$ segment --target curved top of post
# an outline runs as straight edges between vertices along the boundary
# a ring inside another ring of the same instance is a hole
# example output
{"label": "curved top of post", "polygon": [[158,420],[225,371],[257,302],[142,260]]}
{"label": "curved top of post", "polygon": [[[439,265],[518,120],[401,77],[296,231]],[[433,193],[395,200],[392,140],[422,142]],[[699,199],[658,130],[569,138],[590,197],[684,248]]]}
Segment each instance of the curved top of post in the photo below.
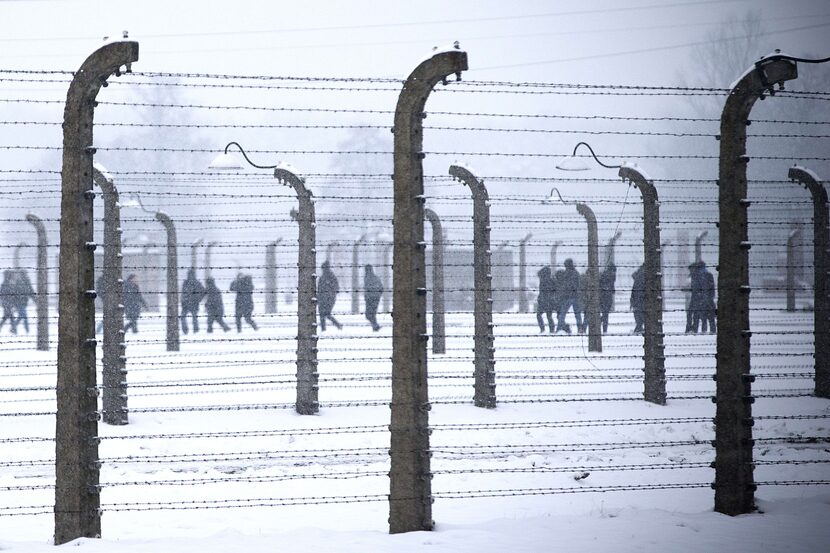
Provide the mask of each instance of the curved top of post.
{"label": "curved top of post", "polygon": [[709,232],[708,230],[704,230],[698,234],[695,240],[698,242],[702,241],[708,234]]}
{"label": "curved top of post", "polygon": [[[135,41],[115,41],[103,45],[89,55],[75,74],[70,89],[80,86],[86,88],[86,92],[94,97],[105,82],[101,79],[101,75],[108,75],[113,74],[120,76],[120,67],[125,64],[127,73],[131,71],[131,63],[138,60],[139,44]],[[67,99],[72,95],[68,94]]]}
{"label": "curved top of post", "polygon": [[219,243],[218,241],[210,241],[212,242],[208,242],[206,247],[209,248],[213,247]]}
{"label": "curved top of post", "polygon": [[826,204],[828,200],[827,192],[816,173],[806,168],[795,165],[788,170],[788,178],[798,181],[811,191],[814,200]]}
{"label": "curved top of post", "polygon": [[16,245],[13,251],[13,269],[20,269],[20,249],[29,245],[24,242],[21,242]]}
{"label": "curved top of post", "polygon": [[159,221],[169,230],[173,228],[173,222],[169,215],[164,212],[160,211],[155,211],[155,218]]}
{"label": "curved top of post", "polygon": [[[275,247],[282,242],[283,239],[282,238],[278,238],[278,239],[268,244],[268,246]],[[215,242],[211,242],[209,245],[215,244]]]}
{"label": "curved top of post", "polygon": [[155,215],[156,220],[160,221],[168,229],[172,228],[172,220],[167,213],[158,210],[154,211],[145,207],[138,193],[137,192],[134,196],[141,210],[147,213]]}
{"label": "curved top of post", "polygon": [[526,244],[532,237],[532,233],[528,233],[520,240],[520,244]]}
{"label": "curved top of post", "polygon": [[97,162],[93,162],[93,182],[99,186],[105,195],[118,193],[117,189],[114,184],[114,179],[104,166]]}
{"label": "curved top of post", "polygon": [[[722,126],[726,120],[743,120],[748,114],[755,102],[759,98],[767,91],[774,93],[774,84],[782,85],[786,81],[796,79],[798,75],[796,60],[790,57],[776,52],[762,58],[745,71],[743,75],[730,86],[730,92],[721,115]],[[745,125],[738,125],[735,131],[744,132]],[[728,142],[728,138],[722,137],[721,144]]]}
{"label": "curved top of post", "polygon": [[486,188],[482,181],[475,176],[470,167],[464,164],[454,164],[449,167],[449,173],[451,176],[469,187],[475,200],[476,199],[488,200],[488,193]]}
{"label": "curved top of post", "polygon": [[297,171],[290,163],[280,162],[274,169],[274,175],[276,179],[294,189],[298,196],[311,197],[313,194],[305,186],[305,179],[298,176]]}
{"label": "curved top of post", "polygon": [[[411,73],[404,84],[404,89],[418,96],[419,108],[418,113],[422,110],[428,92],[439,82],[447,83],[446,78],[452,74],[456,74],[456,79],[460,80],[461,71],[468,70],[467,55],[455,42],[454,47],[437,51],[422,61]],[[401,111],[400,100],[405,95],[401,94],[396,111],[396,117]],[[408,106],[404,111],[408,113],[412,110]]]}
{"label": "curved top of post", "polygon": [[799,228],[794,230],[789,233],[788,238],[788,243],[801,236],[803,230]]}
{"label": "curved top of post", "polygon": [[27,221],[31,223],[36,226],[42,225],[42,219],[38,216],[33,213],[29,212],[25,217]]}
{"label": "curved top of post", "polygon": [[644,199],[648,198],[657,201],[657,192],[651,180],[636,164],[623,163],[620,167],[618,174],[624,181],[628,181],[635,185],[640,191]]}
{"label": "curved top of post", "polygon": [[367,233],[363,233],[358,239],[355,243],[354,246],[356,247],[364,242],[367,238]]}
{"label": "curved top of post", "polygon": [[622,232],[618,230],[615,233],[608,241],[609,245],[614,245],[621,236]]}
{"label": "curved top of post", "polygon": [[576,202],[576,207],[578,212],[585,217],[586,221],[596,223],[596,219],[595,215],[593,211],[590,207],[585,204],[580,202]]}
{"label": "curved top of post", "polygon": [[200,238],[197,240],[192,244],[191,245],[192,248],[195,248],[200,246],[204,244],[204,239]]}
{"label": "curved top of post", "polygon": [[424,215],[430,222],[433,226],[440,228],[441,225],[439,217],[435,211],[429,208],[424,208]]}

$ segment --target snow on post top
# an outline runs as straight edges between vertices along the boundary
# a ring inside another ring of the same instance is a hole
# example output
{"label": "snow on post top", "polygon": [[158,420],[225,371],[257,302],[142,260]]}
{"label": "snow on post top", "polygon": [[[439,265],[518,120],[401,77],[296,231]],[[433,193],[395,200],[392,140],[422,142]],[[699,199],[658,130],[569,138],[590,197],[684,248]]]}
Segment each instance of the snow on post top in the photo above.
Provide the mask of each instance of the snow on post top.
{"label": "snow on post top", "polygon": [[462,162],[456,161],[451,165],[454,165],[458,167],[466,170],[473,175],[477,175],[477,174],[470,164],[469,166],[469,164]]}
{"label": "snow on post top", "polygon": [[756,63],[761,63],[769,59],[779,57],[792,57],[782,52],[779,50],[775,50],[767,55],[761,57],[758,62],[754,63],[748,68],[735,80],[730,84],[728,88],[730,91],[733,90],[742,79],[752,72],[756,70],[757,67]]}
{"label": "snow on post top", "polygon": [[437,55],[444,53],[451,52],[465,52],[460,47],[459,41],[455,41],[454,43],[447,45],[439,47],[433,47],[431,51],[425,56],[420,60],[416,66],[432,58]]}
{"label": "snow on post top", "polygon": [[103,165],[97,162],[93,162],[93,168],[101,174],[103,178],[112,183],[114,179],[112,176]]}
{"label": "snow on post top", "polygon": [[647,181],[652,181],[649,175],[641,168],[635,163],[623,162],[620,167],[623,168],[627,168],[635,171],[641,175]]}
{"label": "snow on post top", "polygon": [[281,161],[276,165],[275,169],[279,170],[283,170],[291,173],[300,178],[300,171],[296,167],[289,163]]}
{"label": "snow on post top", "polygon": [[802,171],[807,174],[812,178],[818,183],[822,182],[821,180],[815,172],[805,167],[798,165],[793,165],[792,168],[794,170]]}

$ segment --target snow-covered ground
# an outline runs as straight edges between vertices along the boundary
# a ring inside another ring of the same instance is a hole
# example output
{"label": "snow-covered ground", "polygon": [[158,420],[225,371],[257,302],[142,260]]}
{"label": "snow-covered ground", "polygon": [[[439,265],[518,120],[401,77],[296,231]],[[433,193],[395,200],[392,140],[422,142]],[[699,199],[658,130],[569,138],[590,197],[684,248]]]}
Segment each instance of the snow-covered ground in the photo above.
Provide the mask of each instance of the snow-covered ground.
{"label": "snow-covered ground", "polygon": [[[92,551],[311,551],[586,551],[689,552],[826,551],[830,540],[830,488],[816,482],[830,482],[829,401],[812,397],[812,314],[779,312],[772,303],[753,313],[755,449],[758,513],[731,518],[713,512],[713,447],[714,335],[683,335],[684,314],[671,302],[666,316],[669,405],[658,406],[642,402],[642,337],[629,335],[632,320],[619,303],[601,354],[587,353],[587,337],[539,334],[532,314],[496,314],[497,409],[485,410],[472,406],[472,314],[449,314],[447,354],[429,355],[435,531],[389,536],[387,523],[391,318],[381,316],[382,331],[374,335],[361,316],[343,315],[344,330],[327,330],[320,339],[320,414],[312,417],[294,414],[295,329],[288,305],[276,316],[259,315],[260,330],[183,336],[180,353],[165,352],[163,320],[148,314],[138,335],[128,335],[130,424],[119,428],[100,424],[103,539],[81,539],[65,546]],[[36,388],[54,386],[55,352],[35,352],[33,335],[14,338],[3,332],[0,369],[0,551],[53,551],[54,416],[8,413],[54,412],[54,391]]]}

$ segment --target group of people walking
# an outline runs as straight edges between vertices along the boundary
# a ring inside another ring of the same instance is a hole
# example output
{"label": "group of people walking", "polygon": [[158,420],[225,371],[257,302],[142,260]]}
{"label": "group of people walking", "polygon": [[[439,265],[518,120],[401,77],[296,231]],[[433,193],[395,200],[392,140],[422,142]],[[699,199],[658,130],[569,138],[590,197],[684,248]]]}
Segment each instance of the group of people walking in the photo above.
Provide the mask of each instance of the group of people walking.
{"label": "group of people walking", "polygon": [[[180,300],[181,305],[180,320],[182,332],[186,335],[191,329],[194,333],[199,332],[199,312],[203,299],[207,318],[207,332],[212,333],[215,324],[227,332],[231,328],[224,320],[224,304],[221,291],[211,277],[206,278],[203,285],[196,276],[195,269],[190,268],[182,284]],[[339,288],[338,280],[327,260],[322,265],[322,272],[317,284],[317,299],[321,330],[326,331],[327,320],[339,330],[343,326],[332,314]],[[252,317],[254,307],[253,294],[255,288],[251,275],[240,272],[230,285],[229,290],[235,293],[235,316],[237,332],[242,332],[243,321],[255,330],[259,329]],[[123,285],[123,303],[126,322],[124,331],[138,332],[138,320],[147,306],[136,280],[136,274],[130,274]],[[372,265],[364,265],[364,276],[365,316],[374,331],[381,329],[377,321],[377,309],[384,290],[381,279],[375,274]],[[6,312],[6,280],[3,287],[4,323]],[[106,293],[99,278],[98,292],[102,297]],[[13,318],[13,333],[18,318]],[[30,294],[26,299],[33,294],[29,285]]]}
{"label": "group of people walking", "polygon": [[[193,333],[199,332],[198,311],[204,298],[207,318],[207,332],[212,334],[215,323],[226,332],[230,330],[230,326],[224,321],[224,304],[221,291],[212,277],[206,277],[204,286],[196,277],[195,269],[190,268],[182,285],[181,296],[181,310],[180,317],[182,332],[186,335],[189,331],[187,321],[190,315]],[[239,272],[234,280],[230,283],[229,291],[236,293],[235,304],[235,317],[237,332],[241,332],[243,319],[253,330],[258,330],[258,326],[252,317],[253,311],[253,297],[254,285],[251,275]]]}
{"label": "group of people walking", "polygon": [[6,269],[3,274],[3,279],[0,285],[0,302],[2,306],[3,316],[0,322],[0,330],[8,321],[11,334],[16,334],[20,323],[27,334],[29,329],[27,310],[29,300],[35,300],[36,296],[30,280],[25,270],[21,269]]}
{"label": "group of people walking", "polygon": [[[183,334],[189,333],[188,316],[190,319],[193,332],[199,332],[199,310],[203,299],[207,318],[207,332],[212,334],[215,323],[226,332],[231,328],[224,320],[224,304],[221,291],[211,277],[206,278],[204,286],[196,277],[195,270],[191,268],[182,284],[180,301],[181,305],[180,320]],[[229,290],[236,293],[235,312],[237,331],[241,332],[243,319],[255,330],[259,328],[252,318],[254,285],[250,275],[240,272],[230,286]],[[124,314],[126,322],[124,330],[130,330],[134,333],[138,332],[138,321],[142,311],[148,307],[137,282],[136,274],[130,274],[123,284],[123,298]],[[99,279],[99,295],[106,294],[101,288]]]}
{"label": "group of people walking", "polygon": [[687,305],[686,333],[690,333],[707,332],[707,326],[709,333],[717,333],[716,322],[717,309],[715,299],[715,284],[714,277],[702,260],[688,266],[690,280],[687,290],[689,297]]}
{"label": "group of people walking", "polygon": [[[321,266],[322,273],[318,281],[317,290],[319,321],[321,330],[325,332],[327,320],[338,329],[342,329],[342,325],[332,314],[339,288],[338,279],[332,270],[329,262],[325,261]],[[384,288],[381,280],[374,272],[372,265],[366,264],[364,268],[364,297],[365,307],[364,311],[365,317],[375,332],[381,328],[377,321],[377,311]]]}
{"label": "group of people walking", "polygon": [[[583,334],[588,328],[588,319],[585,312],[587,307],[587,276],[575,270],[572,259],[565,259],[565,268],[553,274],[550,267],[543,267],[539,272],[539,292],[537,302],[537,322],[542,333],[546,330],[544,316],[551,334],[559,332],[571,333],[570,325],[565,321],[568,311],[573,309],[578,331]],[[686,333],[706,332],[716,333],[715,279],[703,261],[689,265],[690,280],[685,290],[688,294]],[[644,330],[646,303],[645,267],[641,264],[631,275],[632,284],[629,304],[634,318],[633,334],[642,334]],[[616,266],[610,262],[599,275],[599,303],[602,332],[607,333],[609,314],[613,309],[616,277]],[[552,315],[555,311],[557,320],[555,325]]]}
{"label": "group of people walking", "polygon": [[[586,315],[588,286],[586,274],[580,274],[576,269],[572,259],[568,258],[564,263],[564,268],[553,273],[551,267],[545,266],[538,272],[539,282],[539,294],[537,300],[537,321],[541,333],[545,331],[545,317],[550,334],[554,334],[559,332],[572,333],[571,327],[566,321],[567,313],[572,309],[579,334],[588,331],[589,323]],[[606,333],[608,324],[608,313],[612,310],[615,290],[616,267],[610,263],[600,274],[599,302],[600,306],[602,331]],[[554,325],[553,313],[556,313],[557,319]]]}

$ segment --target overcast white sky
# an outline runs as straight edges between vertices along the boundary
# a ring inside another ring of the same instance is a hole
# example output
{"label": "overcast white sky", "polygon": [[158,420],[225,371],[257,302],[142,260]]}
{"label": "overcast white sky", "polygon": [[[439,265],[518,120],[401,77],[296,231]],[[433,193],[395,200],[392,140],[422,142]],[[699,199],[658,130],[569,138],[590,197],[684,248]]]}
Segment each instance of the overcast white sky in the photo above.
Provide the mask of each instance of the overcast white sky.
{"label": "overcast white sky", "polygon": [[669,84],[678,80],[692,51],[688,45],[703,41],[707,32],[730,14],[742,14],[752,9],[760,10],[770,45],[797,54],[830,52],[830,3],[820,0],[588,0],[577,2],[530,0],[437,1],[310,0],[301,2],[272,1],[158,0],[0,0],[0,68],[75,69],[104,37],[126,31],[141,44],[140,60],[134,70],[282,75],[405,76],[432,46],[459,40],[469,55],[470,71],[466,79],[573,82],[635,82]]}

